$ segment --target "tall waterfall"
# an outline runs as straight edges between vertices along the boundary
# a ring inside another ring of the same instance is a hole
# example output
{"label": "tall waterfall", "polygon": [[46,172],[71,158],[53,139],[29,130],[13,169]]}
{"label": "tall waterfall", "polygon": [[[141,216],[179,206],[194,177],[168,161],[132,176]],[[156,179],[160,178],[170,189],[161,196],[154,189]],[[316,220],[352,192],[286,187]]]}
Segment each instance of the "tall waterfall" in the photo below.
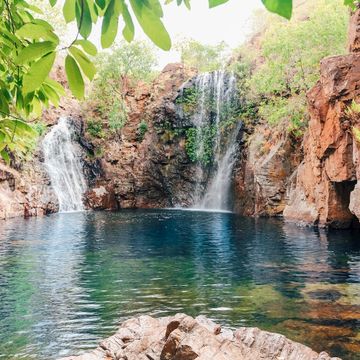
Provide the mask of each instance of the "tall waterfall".
{"label": "tall waterfall", "polygon": [[82,197],[87,187],[77,149],[72,140],[73,135],[73,131],[68,118],[62,117],[58,122],[45,137],[42,143],[45,161],[45,166],[50,178],[52,186],[59,202],[59,212],[80,211],[84,209]]}
{"label": "tall waterfall", "polygon": [[190,117],[195,130],[195,156],[199,165],[196,171],[196,184],[193,196],[193,207],[203,209],[230,210],[231,205],[229,199],[233,167],[235,162],[238,145],[237,138],[241,125],[236,112],[239,108],[239,96],[237,90],[236,78],[233,74],[222,71],[201,74],[194,79],[192,88],[184,88],[188,93],[192,91],[197,102],[194,112]]}

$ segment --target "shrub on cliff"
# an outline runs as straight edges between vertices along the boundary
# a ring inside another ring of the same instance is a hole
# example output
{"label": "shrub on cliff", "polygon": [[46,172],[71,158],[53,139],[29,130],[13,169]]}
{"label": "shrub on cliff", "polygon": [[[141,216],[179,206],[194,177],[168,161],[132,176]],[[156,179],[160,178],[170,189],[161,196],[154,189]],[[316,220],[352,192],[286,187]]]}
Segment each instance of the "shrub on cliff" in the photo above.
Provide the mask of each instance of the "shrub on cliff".
{"label": "shrub on cliff", "polygon": [[[264,20],[258,27],[256,34],[249,43],[238,50],[239,63],[247,65],[246,69],[251,75],[247,76],[246,86],[249,99],[258,104],[259,115],[273,125],[280,123],[299,134],[306,126],[307,121],[306,100],[306,92],[315,84],[319,77],[319,68],[320,60],[326,56],[343,54],[345,52],[349,17],[348,11],[339,0],[318,0],[300,5],[291,21],[285,21],[270,15],[265,15]],[[249,63],[253,65],[249,71]]]}
{"label": "shrub on cliff", "polygon": [[145,82],[150,82],[153,78],[155,73],[154,68],[157,62],[154,47],[143,41],[133,41],[131,44],[123,42],[114,46],[111,52],[99,54],[95,60],[98,65],[98,73],[94,81],[90,94],[87,106],[94,108],[101,119],[106,120],[110,131],[117,133],[126,123],[128,110],[126,106],[125,98],[128,91],[140,81]]}

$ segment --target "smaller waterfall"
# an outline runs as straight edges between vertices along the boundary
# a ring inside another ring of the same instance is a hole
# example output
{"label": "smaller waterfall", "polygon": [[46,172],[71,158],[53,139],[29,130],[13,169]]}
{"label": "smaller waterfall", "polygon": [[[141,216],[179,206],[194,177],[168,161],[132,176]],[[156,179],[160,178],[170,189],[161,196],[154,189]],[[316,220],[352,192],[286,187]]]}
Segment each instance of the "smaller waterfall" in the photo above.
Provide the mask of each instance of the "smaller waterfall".
{"label": "smaller waterfall", "polygon": [[87,187],[82,168],[80,158],[77,154],[78,152],[72,140],[73,132],[68,118],[62,117],[58,122],[45,137],[42,143],[45,161],[45,166],[50,178],[52,186],[59,202],[59,212],[82,211],[84,208],[82,197]]}
{"label": "smaller waterfall", "polygon": [[196,137],[194,146],[198,165],[195,176],[196,184],[193,195],[193,207],[203,209],[229,210],[230,206],[229,195],[231,185],[232,173],[238,147],[237,136],[241,127],[241,123],[236,113],[239,107],[239,99],[235,75],[222,71],[213,71],[215,72],[200,74],[194,79],[192,88],[187,88],[188,93],[192,91],[197,96],[197,105],[191,118],[195,131]]}

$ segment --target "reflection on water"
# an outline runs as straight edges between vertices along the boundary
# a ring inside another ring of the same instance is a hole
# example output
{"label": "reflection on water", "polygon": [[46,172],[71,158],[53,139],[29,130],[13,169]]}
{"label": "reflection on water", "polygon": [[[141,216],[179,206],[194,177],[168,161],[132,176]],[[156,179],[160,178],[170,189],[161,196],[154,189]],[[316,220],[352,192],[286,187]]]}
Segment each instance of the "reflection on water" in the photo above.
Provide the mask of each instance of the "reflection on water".
{"label": "reflection on water", "polygon": [[112,334],[123,319],[145,313],[157,316],[185,312],[191,315],[204,314],[221,323],[233,327],[245,325],[256,326],[285,334],[293,339],[307,344],[318,350],[326,350],[345,359],[355,359],[360,350],[359,324],[360,320],[360,247],[359,234],[348,232],[318,232],[285,224],[278,220],[241,218],[233,214],[162,210],[145,211],[122,211],[118,213],[83,213],[59,214],[44,218],[3,222],[0,229],[0,359],[54,359],[60,355],[73,354],[94,347],[99,339]]}

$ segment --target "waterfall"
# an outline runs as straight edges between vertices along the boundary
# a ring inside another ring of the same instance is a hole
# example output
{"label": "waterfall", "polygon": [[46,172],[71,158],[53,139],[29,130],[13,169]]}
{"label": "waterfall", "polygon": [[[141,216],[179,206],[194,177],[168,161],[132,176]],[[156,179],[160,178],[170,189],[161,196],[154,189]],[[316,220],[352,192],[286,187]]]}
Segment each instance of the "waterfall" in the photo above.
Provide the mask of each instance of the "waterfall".
{"label": "waterfall", "polygon": [[60,212],[79,211],[84,210],[82,197],[87,187],[83,172],[79,155],[75,145],[72,140],[73,132],[69,119],[65,117],[61,117],[58,122],[45,137],[42,143],[44,155],[44,164],[51,180],[51,184],[58,199]]}
{"label": "waterfall", "polygon": [[230,210],[229,192],[230,192],[232,173],[233,167],[235,163],[238,146],[236,138],[241,126],[240,122],[233,132],[232,132],[228,147],[223,155],[218,157],[216,160],[216,169],[214,174],[210,181],[204,194],[199,203],[195,204],[195,207],[202,209],[207,209]]}
{"label": "waterfall", "polygon": [[197,103],[194,112],[190,117],[196,133],[195,140],[195,157],[198,164],[195,176],[195,187],[193,197],[193,208],[205,209],[230,210],[229,194],[231,185],[233,167],[235,162],[238,148],[237,136],[241,127],[241,123],[236,113],[239,108],[239,99],[235,75],[223,71],[217,71],[198,75],[192,82],[192,88],[187,85],[183,91],[189,93],[193,92],[196,96]]}

